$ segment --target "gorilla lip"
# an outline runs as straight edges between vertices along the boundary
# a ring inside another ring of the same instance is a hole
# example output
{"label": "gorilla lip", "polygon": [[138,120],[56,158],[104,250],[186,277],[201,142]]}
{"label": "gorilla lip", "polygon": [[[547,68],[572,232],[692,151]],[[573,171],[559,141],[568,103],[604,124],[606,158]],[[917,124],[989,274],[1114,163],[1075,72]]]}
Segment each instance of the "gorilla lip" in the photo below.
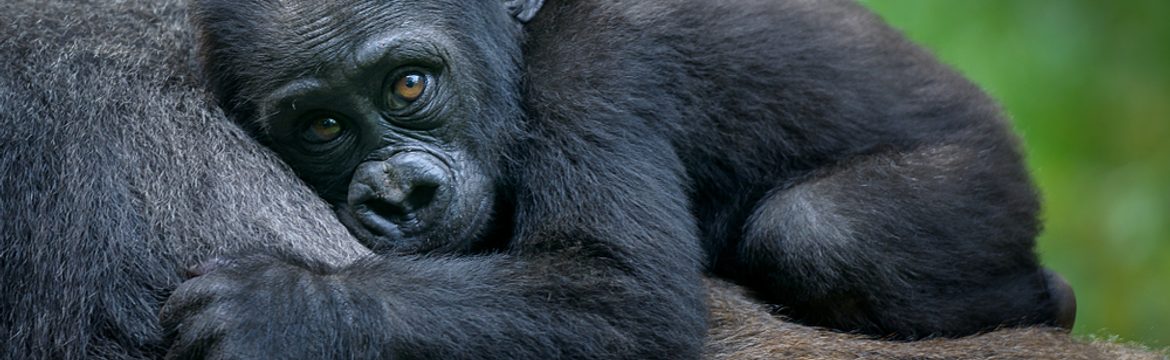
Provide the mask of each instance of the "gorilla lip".
{"label": "gorilla lip", "polygon": [[352,208],[347,205],[341,205],[334,210],[339,219],[357,240],[369,249],[396,248],[406,244],[408,240],[399,227],[388,220],[379,216],[369,208]]}
{"label": "gorilla lip", "polygon": [[[366,205],[360,205],[353,210],[356,219],[373,234],[396,239],[404,238],[406,233],[411,232],[417,232],[417,230],[422,230],[423,226],[418,226],[419,222],[413,215],[408,213],[401,216],[404,221],[396,223],[382,214],[383,212],[373,209]],[[408,224],[414,226],[405,226],[409,228],[403,227]]]}

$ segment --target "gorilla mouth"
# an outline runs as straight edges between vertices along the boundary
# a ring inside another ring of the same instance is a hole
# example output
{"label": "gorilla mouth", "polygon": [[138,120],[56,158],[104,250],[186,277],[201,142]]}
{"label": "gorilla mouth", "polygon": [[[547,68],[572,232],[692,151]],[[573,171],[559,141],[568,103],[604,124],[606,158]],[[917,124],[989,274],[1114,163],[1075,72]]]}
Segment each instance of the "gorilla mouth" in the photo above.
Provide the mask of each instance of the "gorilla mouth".
{"label": "gorilla mouth", "polygon": [[372,237],[380,238],[379,242],[400,243],[410,243],[411,235],[423,233],[427,226],[415,214],[404,211],[400,207],[381,201],[369,201],[352,209],[351,214]]}
{"label": "gorilla mouth", "polygon": [[487,180],[473,170],[469,176],[465,169],[451,167],[452,160],[429,151],[398,151],[388,158],[363,162],[355,171],[346,197],[333,203],[336,212],[351,234],[372,250],[399,253],[417,253],[427,251],[466,251],[476,245],[489,229],[495,196]]}
{"label": "gorilla mouth", "polygon": [[390,236],[421,233],[427,227],[418,217],[416,213],[379,199],[373,199],[355,208],[359,220],[368,228],[381,235]]}
{"label": "gorilla mouth", "polygon": [[[492,221],[493,203],[490,199],[483,199],[464,212],[467,216],[461,221],[453,221],[462,225],[451,224],[452,228],[445,228],[446,220],[435,223],[424,221],[414,214],[402,211],[401,207],[383,201],[370,201],[354,207],[344,203],[335,205],[335,211],[340,221],[358,241],[375,252],[418,253],[437,250],[442,251],[461,251],[474,246],[486,232],[492,232],[488,225]],[[445,234],[437,237],[433,234]]]}

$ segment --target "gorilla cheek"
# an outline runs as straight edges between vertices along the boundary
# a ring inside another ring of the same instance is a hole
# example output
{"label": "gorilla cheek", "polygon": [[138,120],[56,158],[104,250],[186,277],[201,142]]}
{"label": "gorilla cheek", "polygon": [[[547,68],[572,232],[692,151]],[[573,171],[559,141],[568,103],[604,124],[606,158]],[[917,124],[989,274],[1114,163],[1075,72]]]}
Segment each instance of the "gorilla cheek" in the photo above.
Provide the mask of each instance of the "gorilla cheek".
{"label": "gorilla cheek", "polygon": [[385,160],[366,161],[358,166],[351,181],[346,203],[338,208],[339,216],[357,237],[373,250],[392,250],[402,252],[412,252],[461,247],[471,242],[485,224],[491,205],[489,188],[477,168],[471,165],[457,153],[437,153],[424,150],[410,149],[397,152]]}

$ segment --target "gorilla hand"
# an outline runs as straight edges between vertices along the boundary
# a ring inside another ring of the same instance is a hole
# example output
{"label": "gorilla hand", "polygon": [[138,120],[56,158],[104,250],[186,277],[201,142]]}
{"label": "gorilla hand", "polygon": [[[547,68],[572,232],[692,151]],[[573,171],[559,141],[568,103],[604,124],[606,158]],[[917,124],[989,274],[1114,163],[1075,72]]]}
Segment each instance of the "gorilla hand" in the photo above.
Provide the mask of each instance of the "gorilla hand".
{"label": "gorilla hand", "polygon": [[355,297],[340,284],[345,278],[330,275],[333,270],[319,264],[310,264],[293,258],[268,255],[258,255],[225,261],[221,260],[200,264],[192,273],[195,277],[182,284],[172,295],[162,309],[160,318],[171,346],[167,358],[244,359],[271,358],[337,358],[349,353],[363,353],[357,346],[376,343],[366,337],[385,336],[385,331],[372,332],[346,331],[355,327],[355,321],[370,322],[371,318],[353,319],[354,312],[343,309],[357,305]]}

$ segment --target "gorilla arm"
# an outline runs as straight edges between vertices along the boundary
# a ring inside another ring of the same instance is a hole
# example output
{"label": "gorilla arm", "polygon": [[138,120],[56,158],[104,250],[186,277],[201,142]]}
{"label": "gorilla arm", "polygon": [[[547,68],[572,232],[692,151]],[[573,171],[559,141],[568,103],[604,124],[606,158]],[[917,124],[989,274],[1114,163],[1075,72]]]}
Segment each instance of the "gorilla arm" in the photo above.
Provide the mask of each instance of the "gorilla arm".
{"label": "gorilla arm", "polygon": [[[513,173],[526,181],[515,189],[515,235],[504,253],[450,257],[370,257],[346,267],[332,268],[264,257],[245,259],[185,283],[170,299],[163,315],[164,326],[177,331],[172,355],[208,354],[212,359],[226,356],[263,357],[372,358],[391,356],[450,358],[655,358],[667,353],[677,358],[699,358],[705,326],[697,244],[689,217],[664,218],[656,214],[687,214],[682,196],[640,190],[650,188],[682,192],[677,173],[662,173],[667,169],[680,171],[681,167],[651,139],[632,137],[633,132],[617,131],[587,136],[571,131],[537,133]],[[647,154],[640,157],[617,156],[623,154]]]}

